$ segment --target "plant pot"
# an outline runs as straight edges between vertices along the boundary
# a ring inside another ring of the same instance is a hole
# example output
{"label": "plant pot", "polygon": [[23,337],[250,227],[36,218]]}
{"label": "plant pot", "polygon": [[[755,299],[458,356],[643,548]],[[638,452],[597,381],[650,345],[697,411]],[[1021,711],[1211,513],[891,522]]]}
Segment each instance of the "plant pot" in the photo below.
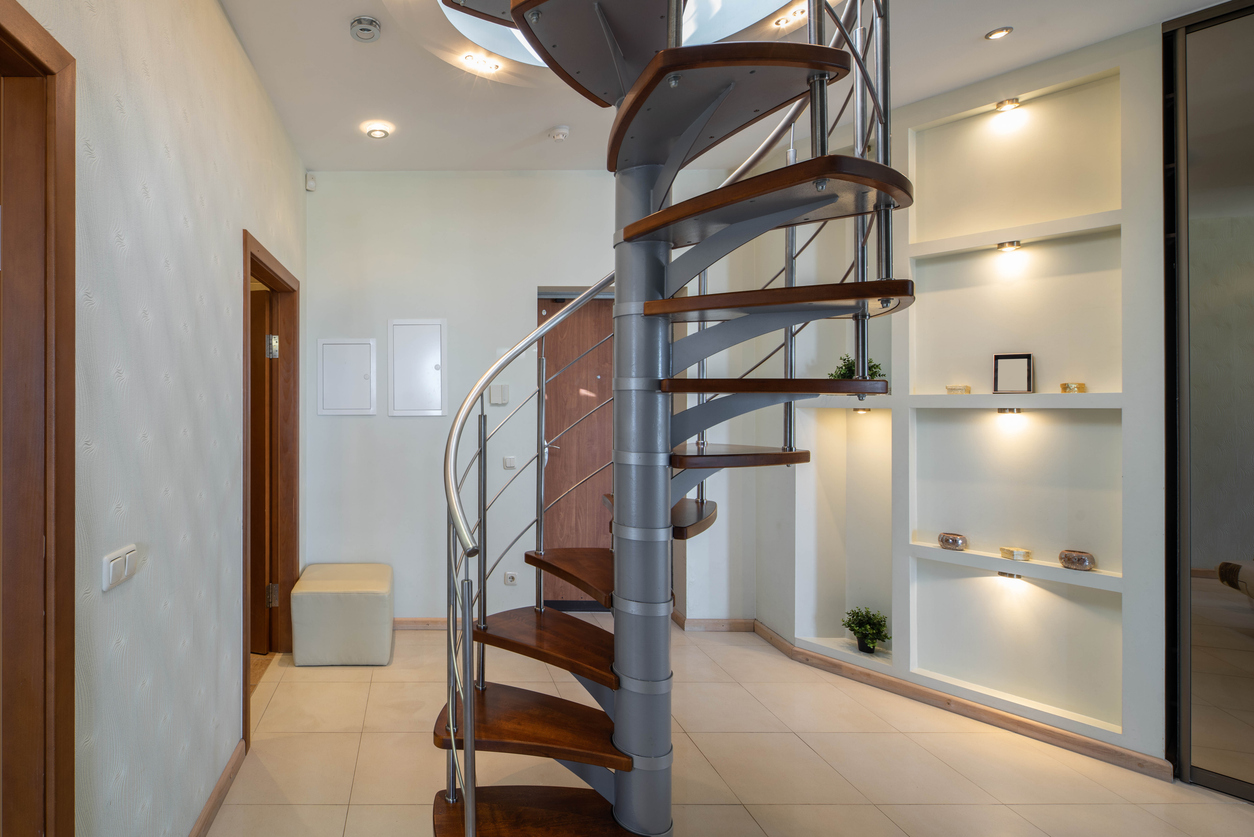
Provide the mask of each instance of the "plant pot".
{"label": "plant pot", "polygon": [[868,644],[862,637],[856,637],[858,650],[864,653],[875,653],[875,645]]}

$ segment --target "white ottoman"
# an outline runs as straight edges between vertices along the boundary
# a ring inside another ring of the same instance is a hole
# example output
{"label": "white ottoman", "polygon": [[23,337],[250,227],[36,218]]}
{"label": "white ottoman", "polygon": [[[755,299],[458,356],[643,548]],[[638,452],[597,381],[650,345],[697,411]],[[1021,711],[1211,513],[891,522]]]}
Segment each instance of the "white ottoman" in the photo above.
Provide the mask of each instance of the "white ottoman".
{"label": "white ottoman", "polygon": [[360,564],[313,564],[306,567],[292,590],[293,655],[296,666],[351,665],[387,665],[390,660],[393,626],[393,601],[392,568],[387,564],[364,563]]}

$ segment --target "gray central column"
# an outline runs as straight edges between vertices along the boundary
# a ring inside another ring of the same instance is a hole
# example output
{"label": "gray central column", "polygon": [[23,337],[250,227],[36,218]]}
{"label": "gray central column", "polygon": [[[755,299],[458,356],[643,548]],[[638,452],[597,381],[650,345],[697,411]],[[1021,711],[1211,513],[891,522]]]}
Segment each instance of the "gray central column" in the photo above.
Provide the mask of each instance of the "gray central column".
{"label": "gray central column", "polygon": [[[671,605],[670,444],[671,399],[658,386],[670,373],[669,323],[663,318],[646,318],[641,314],[644,301],[663,298],[670,245],[666,241],[617,244],[616,248],[614,372],[614,432],[615,668],[621,682],[615,698],[615,745],[633,758],[634,770],[616,772],[615,815],[620,824],[639,835],[664,835],[671,831],[671,677],[669,635]],[[620,230],[650,213],[651,191],[662,166],[643,166],[616,173],[616,225]]]}

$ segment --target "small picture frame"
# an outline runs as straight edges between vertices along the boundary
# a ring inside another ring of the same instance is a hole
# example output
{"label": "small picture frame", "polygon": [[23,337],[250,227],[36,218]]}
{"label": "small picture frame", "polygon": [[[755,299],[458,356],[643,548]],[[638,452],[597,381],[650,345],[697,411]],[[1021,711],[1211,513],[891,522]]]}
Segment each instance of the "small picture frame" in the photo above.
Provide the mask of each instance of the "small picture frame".
{"label": "small picture frame", "polygon": [[994,356],[994,380],[993,393],[998,394],[1021,394],[1034,392],[1034,367],[1032,354],[999,354]]}

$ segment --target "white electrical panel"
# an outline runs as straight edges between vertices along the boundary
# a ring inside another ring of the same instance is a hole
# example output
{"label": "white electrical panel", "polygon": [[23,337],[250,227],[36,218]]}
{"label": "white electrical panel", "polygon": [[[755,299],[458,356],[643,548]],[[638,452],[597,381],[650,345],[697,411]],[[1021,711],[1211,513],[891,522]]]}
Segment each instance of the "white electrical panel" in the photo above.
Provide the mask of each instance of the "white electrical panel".
{"label": "white electrical panel", "polygon": [[373,338],[318,339],[318,415],[374,415],[376,410],[376,342]]}
{"label": "white electrical panel", "polygon": [[447,321],[443,319],[398,319],[389,321],[389,416],[442,416],[447,414],[447,380],[444,373],[447,365]]}

